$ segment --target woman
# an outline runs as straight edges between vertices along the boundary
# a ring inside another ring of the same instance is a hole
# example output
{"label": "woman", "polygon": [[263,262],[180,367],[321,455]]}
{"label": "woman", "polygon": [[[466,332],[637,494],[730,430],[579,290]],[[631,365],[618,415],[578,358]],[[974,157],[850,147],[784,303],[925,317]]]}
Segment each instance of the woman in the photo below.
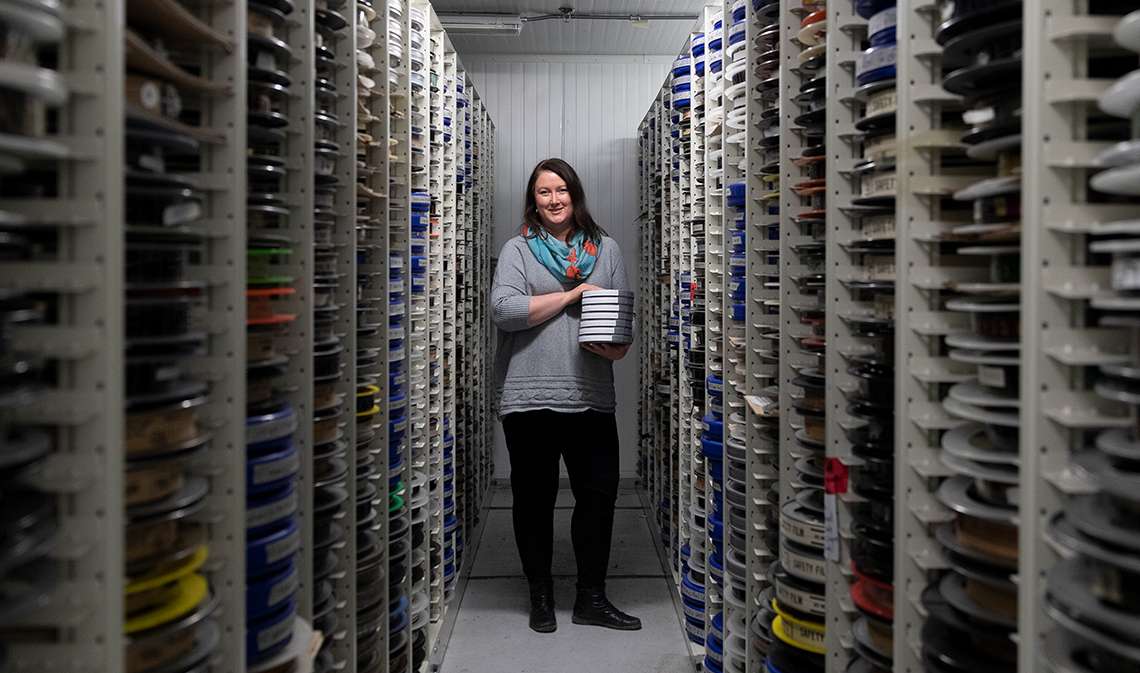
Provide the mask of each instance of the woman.
{"label": "woman", "polygon": [[535,166],[527,186],[522,234],[509,240],[500,254],[491,297],[493,319],[500,330],[495,375],[498,409],[510,458],[515,536],[531,596],[530,628],[542,633],[556,630],[551,566],[553,550],[553,512],[559,485],[559,457],[564,458],[575,501],[571,532],[578,574],[572,622],[625,630],[640,629],[640,621],[618,610],[606,599],[605,586],[619,474],[619,463],[612,364],[626,355],[629,344],[590,343],[579,346],[577,338],[582,292],[597,289],[629,289],[619,247],[593,220],[587,208],[581,182],[572,167],[561,159],[547,159]]}

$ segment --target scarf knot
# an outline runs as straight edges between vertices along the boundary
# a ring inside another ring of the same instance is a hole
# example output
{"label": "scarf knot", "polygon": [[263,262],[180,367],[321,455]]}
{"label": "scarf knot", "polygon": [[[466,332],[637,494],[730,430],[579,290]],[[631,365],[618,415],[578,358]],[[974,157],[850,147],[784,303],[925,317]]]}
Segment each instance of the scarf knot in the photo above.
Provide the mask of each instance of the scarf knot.
{"label": "scarf knot", "polygon": [[541,263],[561,282],[577,282],[584,281],[592,271],[600,249],[600,242],[596,243],[586,238],[583,232],[577,232],[567,245],[557,240],[540,230],[532,237],[529,227],[526,232],[528,246],[537,259]]}

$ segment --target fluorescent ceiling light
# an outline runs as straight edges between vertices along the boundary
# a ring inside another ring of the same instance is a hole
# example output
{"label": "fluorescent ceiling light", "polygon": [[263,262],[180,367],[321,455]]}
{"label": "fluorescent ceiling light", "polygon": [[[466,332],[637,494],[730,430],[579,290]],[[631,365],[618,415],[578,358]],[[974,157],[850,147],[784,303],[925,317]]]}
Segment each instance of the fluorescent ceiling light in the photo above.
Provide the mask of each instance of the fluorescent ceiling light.
{"label": "fluorescent ceiling light", "polygon": [[511,35],[520,35],[522,27],[522,18],[516,15],[478,14],[456,14],[454,15],[440,15],[440,22],[445,31],[451,34]]}

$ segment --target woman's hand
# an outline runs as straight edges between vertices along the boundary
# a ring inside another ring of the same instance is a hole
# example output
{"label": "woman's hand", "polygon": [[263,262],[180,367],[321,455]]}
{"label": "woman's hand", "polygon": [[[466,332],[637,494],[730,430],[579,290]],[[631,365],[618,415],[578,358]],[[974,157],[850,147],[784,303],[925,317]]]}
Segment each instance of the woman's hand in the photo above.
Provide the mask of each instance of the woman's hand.
{"label": "woman's hand", "polygon": [[582,297],[582,292],[593,290],[603,290],[604,288],[589,284],[582,283],[566,293],[568,295],[572,296],[567,305],[571,305],[580,301]]}
{"label": "woman's hand", "polygon": [[614,361],[618,361],[625,357],[630,347],[628,343],[623,344],[613,343],[583,343],[579,345],[588,351]]}
{"label": "woman's hand", "polygon": [[531,296],[527,321],[527,327],[534,327],[544,323],[555,316],[568,306],[580,302],[583,291],[604,289],[593,285],[581,284],[570,290],[543,295]]}

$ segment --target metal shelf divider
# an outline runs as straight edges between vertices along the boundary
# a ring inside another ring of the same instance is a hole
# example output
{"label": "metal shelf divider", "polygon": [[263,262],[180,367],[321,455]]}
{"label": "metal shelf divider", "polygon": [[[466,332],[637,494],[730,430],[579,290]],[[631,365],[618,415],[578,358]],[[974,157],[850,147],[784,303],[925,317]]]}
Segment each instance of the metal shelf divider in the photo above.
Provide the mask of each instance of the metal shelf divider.
{"label": "metal shelf divider", "polygon": [[[72,0],[64,9],[66,34],[58,49],[58,67],[70,92],[52,137],[68,148],[69,156],[58,160],[60,197],[3,198],[0,208],[26,216],[30,224],[58,230],[60,258],[51,262],[6,263],[0,271],[0,286],[59,296],[55,323],[14,330],[17,348],[56,362],[59,384],[40,393],[36,403],[2,419],[55,427],[56,449],[36,485],[60,495],[61,539],[50,554],[63,575],[50,603],[21,620],[20,627],[59,627],[58,643],[9,642],[11,670],[110,671],[124,669],[124,381],[125,315],[124,96],[126,7]],[[343,308],[334,327],[345,353],[345,373],[335,391],[355,411],[357,348],[387,350],[389,252],[401,250],[405,287],[410,288],[410,186],[430,187],[441,206],[430,250],[431,300],[423,303],[434,321],[408,365],[423,365],[429,416],[406,443],[402,478],[407,485],[413,461],[426,469],[443,463],[445,434],[454,435],[454,454],[466,467],[455,472],[460,531],[473,532],[489,483],[491,453],[489,319],[491,191],[494,173],[494,127],[427,2],[415,2],[436,28],[425,69],[437,63],[454,106],[456,84],[465,84],[470,107],[454,110],[455,144],[424,156],[440,160],[422,180],[411,172],[411,103],[427,113],[429,94],[410,95],[409,4],[394,0],[403,10],[403,42],[389,43],[388,2],[376,13],[374,43],[365,50],[375,59],[378,89],[389,89],[390,51],[400,52],[399,83],[391,93],[358,100],[358,22],[366,20],[353,3],[345,12],[349,22],[334,40],[338,159],[333,235],[338,281],[334,301]],[[203,186],[205,216],[198,225],[206,232],[201,263],[190,267],[195,280],[205,280],[207,353],[187,368],[209,384],[209,399],[198,418],[214,432],[209,448],[192,462],[192,470],[207,477],[211,490],[197,520],[206,526],[210,557],[203,569],[220,604],[211,617],[221,626],[221,640],[212,658],[216,671],[245,670],[246,498],[246,348],[247,2],[193,6],[205,23],[233,42],[225,48],[200,50],[200,75],[221,88],[191,100],[211,138],[201,144],[201,171],[190,175]],[[281,66],[293,81],[282,111],[290,120],[283,146],[289,236],[293,253],[280,272],[293,278],[294,295],[281,303],[281,310],[298,316],[277,341],[292,360],[282,383],[296,412],[300,534],[298,616],[313,617],[313,393],[315,230],[315,4],[302,2],[277,30],[294,54]],[[337,666],[353,670],[357,660],[356,511],[350,502],[341,521],[346,540],[336,547],[339,628],[331,635]],[[443,566],[444,522],[442,470],[433,497],[429,541],[422,549],[433,589],[433,640],[447,600]],[[371,503],[387,511],[389,385],[386,371],[376,379],[380,399],[375,450],[384,493]],[[380,299],[381,335],[357,339],[357,299]],[[358,128],[375,141],[358,147],[377,172],[357,170]],[[354,448],[357,426],[346,413],[344,440]],[[388,518],[381,515],[373,527],[388,544]],[[358,473],[349,459],[345,487],[353,491]],[[430,346],[439,380],[430,384]],[[357,284],[361,273],[383,282]],[[382,650],[388,650],[388,629],[381,629]]]}
{"label": "metal shelf divider", "polygon": [[[844,247],[859,232],[852,217],[852,198],[858,196],[859,178],[853,174],[854,165],[862,158],[862,143],[854,128],[855,115],[856,65],[866,33],[866,21],[854,14],[850,0],[833,0],[828,3],[826,143],[827,215],[826,249],[827,269],[827,348],[827,440],[826,457],[849,467],[862,463],[850,453],[852,446],[844,430],[854,421],[846,412],[847,403],[846,392],[856,386],[855,378],[847,372],[849,357],[869,351],[869,347],[852,335],[849,323],[840,317],[874,308],[847,283],[859,274],[858,260]],[[850,660],[853,645],[851,632],[855,609],[849,595],[853,576],[851,568],[851,502],[856,496],[848,489],[845,497],[834,494],[825,495],[835,506],[824,508],[828,514],[835,513],[834,520],[826,522],[834,552],[828,557],[826,594],[827,610],[827,670],[845,671]]]}
{"label": "metal shelf divider", "polygon": [[[943,354],[942,336],[966,325],[966,315],[945,311],[939,292],[923,291],[918,280],[942,265],[939,246],[926,242],[941,229],[941,200],[922,195],[919,188],[941,175],[941,152],[899,152],[897,161],[896,234],[896,398],[895,442],[898,447],[895,470],[896,517],[895,522],[894,662],[896,672],[922,672],[921,632],[926,616],[919,597],[945,565],[933,536],[932,524],[947,519],[948,511],[934,496],[940,482],[925,466],[938,464],[937,453],[940,449],[940,430],[956,424],[940,407],[945,386],[926,384],[914,375],[915,365]],[[939,19],[931,2],[899,6],[896,32],[899,37],[897,66],[898,106],[896,125],[901,148],[907,137],[921,137],[940,130],[942,106],[957,104],[958,99],[941,89],[942,66],[940,57],[914,57],[931,43]]]}
{"label": "metal shelf divider", "polygon": [[[359,110],[357,45],[360,29],[367,28],[360,12],[351,4],[344,12],[348,25],[336,33],[333,49],[337,66],[334,82],[337,91],[345,94],[337,97],[334,109],[339,123],[334,140],[340,149],[337,159],[334,204],[335,217],[331,233],[336,252],[337,287],[333,300],[340,308],[333,329],[343,350],[341,377],[336,384],[336,395],[343,400],[343,435],[349,451],[346,461],[348,470],[341,485],[349,494],[344,517],[338,521],[344,530],[343,545],[335,545],[341,571],[333,574],[334,588],[338,601],[335,607],[339,625],[337,631],[323,636],[333,639],[333,665],[355,666],[358,661],[357,636],[357,545],[358,535],[357,512],[357,409],[356,405],[357,377],[358,274],[356,253],[358,198],[357,139]],[[379,495],[370,504],[384,511],[388,499]],[[311,594],[315,586],[312,581],[302,585],[302,590]],[[315,105],[315,82],[314,87],[304,88]],[[313,470],[312,460],[304,462],[303,469]],[[379,86],[386,87],[386,82],[380,79]],[[315,252],[311,264],[315,270]],[[309,561],[316,562],[310,552]]]}

